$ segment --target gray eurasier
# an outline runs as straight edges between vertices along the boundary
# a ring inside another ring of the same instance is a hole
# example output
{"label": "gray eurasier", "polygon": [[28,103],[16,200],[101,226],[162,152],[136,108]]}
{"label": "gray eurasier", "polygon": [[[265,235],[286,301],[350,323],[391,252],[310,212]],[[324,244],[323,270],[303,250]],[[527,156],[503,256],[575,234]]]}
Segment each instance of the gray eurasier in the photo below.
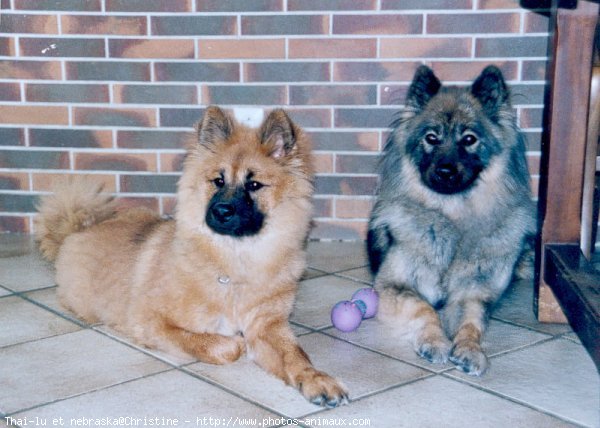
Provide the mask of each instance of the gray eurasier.
{"label": "gray eurasier", "polygon": [[481,375],[490,364],[480,345],[490,310],[510,283],[514,270],[528,239],[535,231],[534,207],[531,199],[524,141],[517,125],[507,86],[500,70],[494,66],[486,67],[470,87],[444,87],[429,67],[420,65],[409,88],[406,104],[386,145],[381,164],[380,187],[369,225],[367,245],[371,270],[375,276],[375,285],[381,295],[380,318],[408,334],[418,355],[434,363],[451,362],[469,375]]}

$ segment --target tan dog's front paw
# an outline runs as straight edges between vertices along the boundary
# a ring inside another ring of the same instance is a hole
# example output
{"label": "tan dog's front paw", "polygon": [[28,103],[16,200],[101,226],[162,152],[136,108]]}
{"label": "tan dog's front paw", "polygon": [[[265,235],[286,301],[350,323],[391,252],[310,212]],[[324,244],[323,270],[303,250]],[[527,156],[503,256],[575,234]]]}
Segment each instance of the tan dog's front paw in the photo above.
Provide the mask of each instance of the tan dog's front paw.
{"label": "tan dog's front paw", "polygon": [[330,376],[324,373],[311,368],[306,371],[298,380],[298,387],[300,391],[311,403],[330,408],[336,407],[340,405],[347,404],[348,400],[348,394],[345,389],[340,383]]}
{"label": "tan dog's front paw", "polygon": [[210,354],[212,361],[205,361],[214,364],[226,364],[231,363],[239,359],[244,354],[245,348],[245,340],[241,335],[227,336],[215,335],[215,342],[212,347]]}

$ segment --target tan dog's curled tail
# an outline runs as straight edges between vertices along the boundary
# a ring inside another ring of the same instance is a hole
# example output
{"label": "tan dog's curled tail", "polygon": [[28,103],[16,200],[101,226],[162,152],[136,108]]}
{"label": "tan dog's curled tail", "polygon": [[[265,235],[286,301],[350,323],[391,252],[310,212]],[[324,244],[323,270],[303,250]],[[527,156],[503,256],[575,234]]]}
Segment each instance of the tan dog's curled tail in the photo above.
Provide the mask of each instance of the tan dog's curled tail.
{"label": "tan dog's curled tail", "polygon": [[105,220],[113,216],[115,212],[114,198],[110,195],[102,193],[103,185],[88,179],[79,178],[75,179],[69,178],[54,184],[52,194],[41,197],[37,209],[39,213],[35,220],[35,235],[43,256],[50,261],[54,261],[63,242],[68,236]]}

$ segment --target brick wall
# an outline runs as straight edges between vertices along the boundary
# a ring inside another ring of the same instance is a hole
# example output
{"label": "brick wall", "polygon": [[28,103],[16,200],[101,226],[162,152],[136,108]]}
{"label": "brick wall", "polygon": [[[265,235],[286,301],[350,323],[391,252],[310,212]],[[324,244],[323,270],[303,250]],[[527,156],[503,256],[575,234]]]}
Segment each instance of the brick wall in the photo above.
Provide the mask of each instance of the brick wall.
{"label": "brick wall", "polygon": [[443,80],[461,84],[473,79],[488,62],[500,66],[513,87],[515,108],[527,136],[533,184],[537,187],[544,75],[548,37],[546,18],[521,9],[515,0],[0,0],[0,230],[30,232],[36,197],[47,191],[53,178],[65,174],[94,174],[129,205],[144,204],[165,213],[172,212],[185,139],[207,105],[267,109],[283,105],[313,139],[318,173],[316,181],[314,239],[363,239],[376,182],[375,165],[391,120],[400,107],[417,64],[429,64]]}

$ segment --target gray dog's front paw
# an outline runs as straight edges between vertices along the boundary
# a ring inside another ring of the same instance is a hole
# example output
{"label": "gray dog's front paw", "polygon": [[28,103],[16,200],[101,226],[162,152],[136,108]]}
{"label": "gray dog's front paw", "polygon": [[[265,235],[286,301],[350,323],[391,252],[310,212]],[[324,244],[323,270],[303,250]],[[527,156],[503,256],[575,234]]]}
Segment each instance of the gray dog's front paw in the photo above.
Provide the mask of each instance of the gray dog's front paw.
{"label": "gray dog's front paw", "polygon": [[469,375],[476,376],[481,376],[487,369],[489,365],[487,357],[483,352],[479,344],[475,342],[461,342],[456,344],[455,344],[450,352],[449,359],[453,363],[462,371]]}

